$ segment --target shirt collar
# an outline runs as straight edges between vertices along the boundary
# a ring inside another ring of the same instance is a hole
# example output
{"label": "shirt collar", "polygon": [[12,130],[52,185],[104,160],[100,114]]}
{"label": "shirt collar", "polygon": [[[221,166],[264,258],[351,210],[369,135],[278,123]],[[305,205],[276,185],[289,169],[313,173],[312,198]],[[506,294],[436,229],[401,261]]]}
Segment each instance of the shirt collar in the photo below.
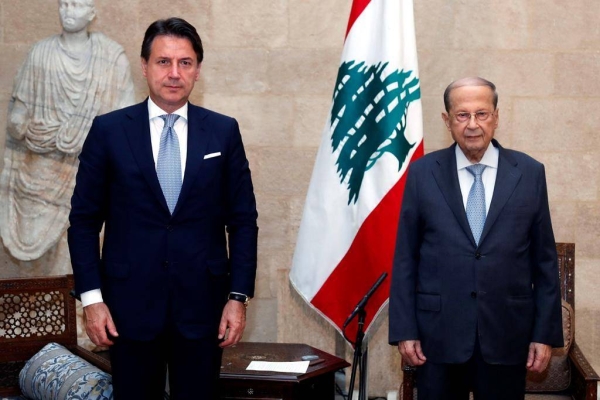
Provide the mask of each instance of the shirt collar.
{"label": "shirt collar", "polygon": [[[490,142],[487,149],[479,163],[496,169],[498,168],[499,150]],[[458,144],[455,147],[456,158],[457,166],[457,170],[465,169],[467,166],[474,165],[466,157]]]}
{"label": "shirt collar", "polygon": [[[148,105],[149,119],[151,120],[155,118],[159,117],[168,113],[163,110],[149,97],[148,100]],[[174,111],[172,114],[176,114],[183,118],[187,121],[188,109],[188,101],[182,107]]]}

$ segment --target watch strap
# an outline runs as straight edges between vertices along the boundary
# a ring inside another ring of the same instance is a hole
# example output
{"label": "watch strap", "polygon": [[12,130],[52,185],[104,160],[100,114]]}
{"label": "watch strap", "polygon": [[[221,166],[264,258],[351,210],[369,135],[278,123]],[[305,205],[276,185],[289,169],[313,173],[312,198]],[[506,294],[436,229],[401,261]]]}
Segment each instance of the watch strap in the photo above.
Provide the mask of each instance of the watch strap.
{"label": "watch strap", "polygon": [[233,293],[229,293],[228,298],[230,300],[238,301],[243,303],[245,307],[247,307],[249,303],[249,297],[246,295],[240,293],[236,293],[232,292]]}

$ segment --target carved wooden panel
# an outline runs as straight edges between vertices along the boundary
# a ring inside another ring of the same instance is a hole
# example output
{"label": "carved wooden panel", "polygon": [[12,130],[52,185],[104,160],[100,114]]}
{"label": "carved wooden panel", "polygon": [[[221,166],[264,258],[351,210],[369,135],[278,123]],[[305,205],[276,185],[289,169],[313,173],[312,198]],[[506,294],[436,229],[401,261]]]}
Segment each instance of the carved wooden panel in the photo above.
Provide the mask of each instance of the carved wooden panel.
{"label": "carved wooden panel", "polygon": [[76,347],[75,300],[68,295],[73,286],[73,279],[71,275],[65,276],[30,278],[20,278],[0,280],[0,361],[19,361],[26,360],[45,345],[50,342],[57,342],[69,348]]}
{"label": "carved wooden panel", "polygon": [[47,336],[59,335],[65,332],[66,328],[64,300],[64,294],[58,291],[34,291],[32,292],[24,291],[21,293],[7,293],[0,296],[0,338],[6,338],[13,339],[18,337]]}

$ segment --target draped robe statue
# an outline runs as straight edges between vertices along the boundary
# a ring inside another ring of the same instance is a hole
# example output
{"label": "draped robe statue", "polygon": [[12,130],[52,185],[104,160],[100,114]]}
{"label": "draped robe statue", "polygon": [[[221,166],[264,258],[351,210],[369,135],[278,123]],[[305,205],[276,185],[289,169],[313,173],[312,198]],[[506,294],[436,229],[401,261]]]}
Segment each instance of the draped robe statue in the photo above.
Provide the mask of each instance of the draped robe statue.
{"label": "draped robe statue", "polygon": [[[0,233],[4,245],[16,259],[28,261],[38,259],[55,247],[66,231],[79,154],[94,117],[134,103],[134,91],[129,64],[122,47],[101,33],[87,33],[87,27],[95,15],[92,0],[79,0],[79,14],[71,18],[69,9],[63,13],[61,0],[61,19],[64,29],[62,34],[49,37],[35,44],[17,75],[9,108],[4,166],[0,179]],[[79,21],[85,18],[82,32],[67,32],[67,24]],[[78,42],[64,40],[69,33],[79,33]],[[69,267],[67,255],[62,272]],[[67,46],[72,42],[79,46]]]}

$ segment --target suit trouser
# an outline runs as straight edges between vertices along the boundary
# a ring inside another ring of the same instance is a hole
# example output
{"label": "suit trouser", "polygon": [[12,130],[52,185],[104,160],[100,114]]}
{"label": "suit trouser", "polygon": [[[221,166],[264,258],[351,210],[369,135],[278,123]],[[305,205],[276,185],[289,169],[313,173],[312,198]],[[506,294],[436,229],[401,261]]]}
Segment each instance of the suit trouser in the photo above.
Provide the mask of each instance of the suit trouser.
{"label": "suit trouser", "polygon": [[217,398],[218,382],[222,353],[215,334],[213,339],[193,340],[187,339],[171,328],[170,330],[151,341],[139,341],[122,338],[116,338],[115,343],[110,349],[113,380],[113,391],[115,400],[132,400],[136,399],[153,400],[163,400],[164,394],[167,365],[169,372],[169,387],[172,400],[211,400]]}
{"label": "suit trouser", "polygon": [[501,365],[489,364],[484,361],[481,352],[479,343],[477,340],[473,356],[465,364],[438,364],[428,361],[417,369],[417,387],[419,400],[469,400],[469,391],[473,391],[475,400],[520,400],[524,399],[526,375],[526,361],[518,365]]}

